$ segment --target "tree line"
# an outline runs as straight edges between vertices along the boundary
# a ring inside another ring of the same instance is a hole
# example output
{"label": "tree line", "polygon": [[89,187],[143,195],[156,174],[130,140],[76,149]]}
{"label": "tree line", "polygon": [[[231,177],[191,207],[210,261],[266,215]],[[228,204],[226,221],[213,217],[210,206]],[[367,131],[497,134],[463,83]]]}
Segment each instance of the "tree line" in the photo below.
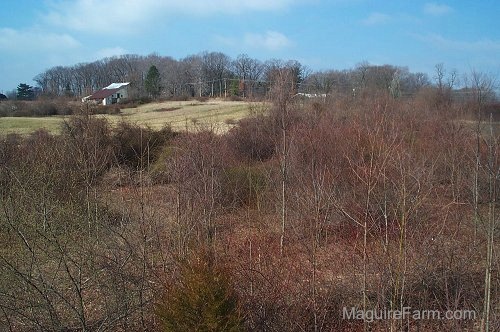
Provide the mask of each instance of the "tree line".
{"label": "tree line", "polygon": [[[108,58],[88,63],[82,63],[71,66],[57,66],[40,73],[34,79],[43,94],[58,96],[70,95],[79,97],[87,95],[113,82],[131,82],[132,95],[138,97],[146,95],[165,98],[184,96],[192,97],[196,96],[225,97],[231,96],[250,97],[264,96],[269,90],[279,68],[289,68],[293,74],[296,91],[318,94],[326,94],[339,92],[356,94],[368,89],[381,89],[389,91],[395,96],[414,93],[431,82],[427,74],[410,72],[408,68],[390,65],[372,65],[364,61],[352,69],[338,70],[312,71],[298,61],[274,59],[263,61],[242,54],[233,59],[222,52],[204,52],[177,60],[169,56],[151,55],[146,56],[136,55],[125,55]],[[153,86],[147,75],[153,68],[157,71]]]}

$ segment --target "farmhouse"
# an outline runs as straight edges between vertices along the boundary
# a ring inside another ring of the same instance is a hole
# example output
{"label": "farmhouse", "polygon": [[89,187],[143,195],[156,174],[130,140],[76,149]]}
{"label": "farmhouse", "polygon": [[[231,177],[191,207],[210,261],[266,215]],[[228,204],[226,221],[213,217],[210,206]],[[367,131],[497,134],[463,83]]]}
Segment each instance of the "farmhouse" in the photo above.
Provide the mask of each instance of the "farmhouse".
{"label": "farmhouse", "polygon": [[93,93],[92,95],[82,98],[82,102],[88,102],[92,101],[98,103],[102,103],[102,105],[108,105],[117,103],[127,98],[128,98],[128,91],[129,81],[124,83],[113,83],[104,88]]}

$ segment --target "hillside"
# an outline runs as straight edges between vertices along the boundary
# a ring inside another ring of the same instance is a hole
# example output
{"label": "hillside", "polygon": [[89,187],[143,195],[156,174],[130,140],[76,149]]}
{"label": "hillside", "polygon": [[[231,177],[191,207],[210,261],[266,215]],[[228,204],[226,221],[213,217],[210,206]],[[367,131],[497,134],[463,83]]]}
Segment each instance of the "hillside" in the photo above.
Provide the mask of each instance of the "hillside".
{"label": "hillside", "polygon": [[[167,124],[171,125],[173,129],[182,131],[189,130],[200,126],[217,128],[219,132],[224,132],[238,120],[247,116],[251,113],[263,112],[266,108],[265,104],[240,101],[229,101],[213,99],[204,102],[194,101],[170,101],[149,103],[133,108],[124,108],[117,114],[95,115],[107,119],[113,124],[123,120],[131,123],[158,129]],[[6,134],[10,133],[29,134],[43,127],[51,133],[59,133],[61,124],[68,116],[50,116],[48,117],[0,117],[0,132]]]}
{"label": "hillside", "polygon": [[[153,103],[122,111],[120,115],[70,115],[59,135],[39,131],[20,136],[3,136],[0,140],[0,242],[0,330],[23,331],[43,330],[178,331],[391,331],[455,331],[475,331],[487,309],[492,331],[500,329],[500,293],[498,215],[500,136],[484,122],[476,131],[472,104],[454,102],[443,105],[426,95],[410,100],[382,93],[317,100],[299,100],[280,90],[266,113],[262,104],[217,101]],[[362,315],[410,308],[412,313],[454,314],[453,319],[419,319],[412,316],[383,319]],[[240,118],[230,131],[227,123]],[[171,124],[179,132],[163,126],[166,122]]]}

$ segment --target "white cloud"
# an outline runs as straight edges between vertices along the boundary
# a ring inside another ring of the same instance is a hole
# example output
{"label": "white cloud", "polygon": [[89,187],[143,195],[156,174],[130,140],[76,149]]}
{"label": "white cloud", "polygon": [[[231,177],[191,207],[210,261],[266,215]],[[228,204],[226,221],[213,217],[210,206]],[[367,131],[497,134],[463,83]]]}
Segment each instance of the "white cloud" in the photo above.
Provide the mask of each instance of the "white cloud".
{"label": "white cloud", "polygon": [[46,51],[75,49],[81,46],[79,42],[71,36],[67,34],[48,33],[37,31],[23,31],[6,28],[0,28],[0,50],[14,52],[41,51]]}
{"label": "white cloud", "polygon": [[70,1],[54,0],[51,4],[49,11],[43,16],[45,21],[53,25],[60,26],[73,30],[100,33],[131,32],[141,30],[158,20],[164,20],[179,14],[190,15],[234,14],[251,11],[273,11],[285,9],[297,3],[312,0],[214,0],[210,1],[188,0],[126,0],[82,0]]}
{"label": "white cloud", "polygon": [[365,25],[377,25],[386,23],[392,18],[389,15],[377,12],[372,12],[367,18],[362,20],[361,23]]}
{"label": "white cloud", "polygon": [[268,31],[264,34],[248,33],[244,36],[244,43],[248,46],[254,48],[262,48],[267,50],[274,51],[289,47],[293,44],[290,39],[283,34],[279,32],[273,31]]}
{"label": "white cloud", "polygon": [[[204,11],[208,9],[208,12],[241,12],[249,10],[256,11],[268,11],[281,10],[299,2],[295,0],[219,0],[214,0],[205,2],[194,0],[188,0],[183,3],[182,7],[197,11],[201,9]],[[170,1],[173,3],[180,3],[177,1]]]}
{"label": "white cloud", "polygon": [[443,4],[431,3],[426,3],[423,9],[425,13],[430,15],[437,16],[441,16],[450,13],[453,9],[447,5]]}
{"label": "white cloud", "polygon": [[105,48],[98,50],[95,54],[95,59],[99,59],[123,55],[131,53],[125,49],[121,47],[108,47],[110,48]]}
{"label": "white cloud", "polygon": [[84,0],[73,1],[75,2],[64,1],[53,3],[49,12],[44,17],[45,21],[50,24],[78,31],[115,34],[121,31],[132,31],[138,24],[142,24],[150,17],[155,18],[154,14],[160,9],[158,5],[152,6],[147,4],[149,0],[144,0],[145,5],[141,5],[141,1],[118,1],[114,0],[106,1]]}
{"label": "white cloud", "polygon": [[238,41],[236,38],[219,35],[214,35],[213,38],[214,42],[221,45],[226,46],[232,47],[238,45]]}
{"label": "white cloud", "polygon": [[415,35],[416,38],[437,48],[448,50],[476,52],[500,51],[500,41],[496,40],[484,39],[473,41],[454,40],[446,38],[438,34],[430,34],[426,35]]}

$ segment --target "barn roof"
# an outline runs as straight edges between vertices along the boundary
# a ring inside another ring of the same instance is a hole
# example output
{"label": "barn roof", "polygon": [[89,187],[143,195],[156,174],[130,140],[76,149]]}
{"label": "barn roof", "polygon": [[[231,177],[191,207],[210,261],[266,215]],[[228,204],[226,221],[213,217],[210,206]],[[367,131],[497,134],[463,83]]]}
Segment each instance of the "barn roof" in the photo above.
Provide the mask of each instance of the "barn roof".
{"label": "barn roof", "polygon": [[89,99],[94,100],[99,99],[103,99],[108,97],[115,93],[121,89],[129,85],[131,83],[129,82],[124,82],[122,83],[113,83],[107,86],[102,89],[95,92],[91,95],[84,98],[84,100],[88,100]]}
{"label": "barn roof", "polygon": [[130,84],[130,82],[126,82],[122,83],[113,83],[104,88],[105,89],[117,89],[121,88]]}

